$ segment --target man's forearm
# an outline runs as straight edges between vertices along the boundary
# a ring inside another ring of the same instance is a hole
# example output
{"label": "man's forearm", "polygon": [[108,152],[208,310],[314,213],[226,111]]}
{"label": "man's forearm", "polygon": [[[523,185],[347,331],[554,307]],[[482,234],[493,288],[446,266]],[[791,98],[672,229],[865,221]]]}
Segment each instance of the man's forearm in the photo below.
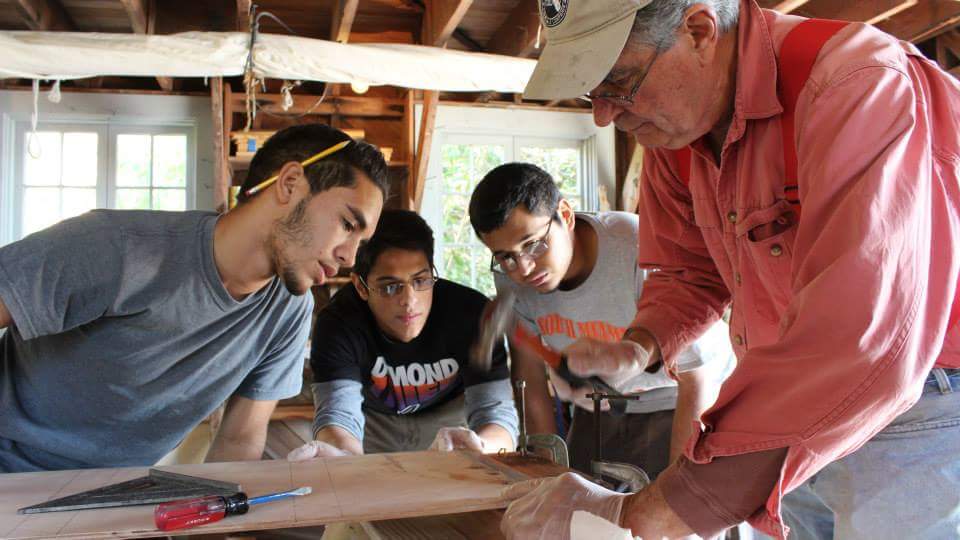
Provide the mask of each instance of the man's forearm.
{"label": "man's forearm", "polygon": [[623,503],[620,519],[620,524],[623,528],[630,529],[632,536],[643,538],[682,538],[693,534],[693,530],[689,528],[671,508],[665,500],[657,482],[654,483],[637,493],[626,498]]}
{"label": "man's forearm", "polygon": [[233,438],[222,436],[217,436],[211,445],[205,459],[206,463],[219,462],[246,461],[261,460],[265,446],[266,433],[262,437],[238,438]]}
{"label": "man's forearm", "polygon": [[709,400],[713,394],[707,386],[709,382],[702,368],[682,373],[678,377],[678,397],[672,426],[670,450],[670,463],[674,462],[681,453],[699,424],[701,414],[709,405]]}
{"label": "man's forearm", "polygon": [[484,441],[484,453],[496,453],[501,450],[511,452],[515,450],[514,439],[508,430],[498,424],[491,423],[481,426],[477,431],[477,435]]}
{"label": "man's forearm", "polygon": [[330,444],[345,452],[355,455],[364,455],[362,442],[345,429],[332,425],[324,427],[318,431],[315,437],[316,440]]}

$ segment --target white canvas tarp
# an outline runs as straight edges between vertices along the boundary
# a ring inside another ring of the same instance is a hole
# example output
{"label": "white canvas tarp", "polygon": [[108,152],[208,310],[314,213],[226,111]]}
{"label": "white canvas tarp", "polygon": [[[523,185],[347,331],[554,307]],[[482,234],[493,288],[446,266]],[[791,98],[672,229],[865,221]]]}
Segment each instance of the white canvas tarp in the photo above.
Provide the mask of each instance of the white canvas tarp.
{"label": "white canvas tarp", "polygon": [[[369,84],[447,91],[491,91],[521,93],[535,66],[534,60],[478,53],[470,53],[417,45],[389,44],[346,44],[316,39],[259,33],[254,49],[254,73],[261,78],[349,83],[357,81]],[[242,75],[248,54],[249,34],[234,32],[193,32],[169,35],[106,34],[102,33],[0,31],[0,78],[20,78],[61,80],[99,76],[136,76],[205,77]]]}

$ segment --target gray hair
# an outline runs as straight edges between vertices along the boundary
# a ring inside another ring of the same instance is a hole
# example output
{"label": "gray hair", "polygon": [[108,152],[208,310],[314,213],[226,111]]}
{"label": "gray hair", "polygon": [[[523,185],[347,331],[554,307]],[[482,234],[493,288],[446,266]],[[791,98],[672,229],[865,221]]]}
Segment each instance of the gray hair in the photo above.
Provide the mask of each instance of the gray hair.
{"label": "gray hair", "polygon": [[697,3],[709,5],[717,14],[720,34],[725,34],[737,24],[739,19],[739,0],[655,0],[646,7],[638,11],[630,35],[630,40],[635,43],[651,46],[659,46],[659,50],[666,50],[674,45],[676,37],[675,32],[682,22],[684,14],[689,7]]}

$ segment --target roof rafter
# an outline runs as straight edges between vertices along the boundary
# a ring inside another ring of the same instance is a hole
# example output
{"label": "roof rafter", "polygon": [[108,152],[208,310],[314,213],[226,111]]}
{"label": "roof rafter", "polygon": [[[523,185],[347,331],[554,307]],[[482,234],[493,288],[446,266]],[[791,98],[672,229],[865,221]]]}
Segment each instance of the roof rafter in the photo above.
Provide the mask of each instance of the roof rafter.
{"label": "roof rafter", "polygon": [[31,30],[44,31],[70,31],[75,30],[75,25],[59,0],[17,0],[16,4],[24,21]]}
{"label": "roof rafter", "polygon": [[441,47],[445,46],[463,19],[470,7],[473,0],[426,0],[421,39],[423,44]]}
{"label": "roof rafter", "polygon": [[[148,5],[147,0],[120,0],[130,19],[132,28],[135,33],[145,35],[152,34],[151,18],[154,14],[156,6],[152,0]],[[173,91],[173,79],[170,77],[157,76],[156,79],[161,89],[168,92]]]}
{"label": "roof rafter", "polygon": [[960,23],[960,1],[954,0],[929,0],[912,7],[892,18],[876,24],[878,28],[901,39],[914,42],[924,40],[934,36]]}
{"label": "roof rafter", "polygon": [[894,16],[918,4],[918,0],[833,0],[828,4],[821,3],[810,5],[808,9],[803,10],[803,15],[819,18],[825,18],[874,24]]}

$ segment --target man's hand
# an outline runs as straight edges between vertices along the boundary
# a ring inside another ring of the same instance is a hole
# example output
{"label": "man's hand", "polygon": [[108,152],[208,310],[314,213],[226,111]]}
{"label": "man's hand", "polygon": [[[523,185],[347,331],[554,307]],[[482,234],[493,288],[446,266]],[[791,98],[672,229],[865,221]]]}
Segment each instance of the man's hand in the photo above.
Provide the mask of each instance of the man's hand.
{"label": "man's hand", "polygon": [[[585,386],[575,389],[573,388],[551,368],[548,365],[547,370],[550,382],[558,398],[565,402],[572,403],[577,406],[589,411],[593,411],[593,400],[586,396],[594,391],[590,386]],[[601,410],[608,411],[610,407],[608,400],[601,400]]]}
{"label": "man's hand", "polygon": [[504,498],[519,497],[508,507],[501,523],[501,530],[508,540],[519,539],[568,540],[570,536],[570,523],[574,510],[584,510],[616,524],[620,522],[621,507],[627,495],[614,492],[601,487],[574,473],[566,473],[555,478],[522,482],[510,486],[503,491]]}
{"label": "man's hand", "polygon": [[286,459],[291,462],[295,462],[318,458],[328,458],[352,455],[331,444],[321,441],[315,440],[307,443],[293,450],[288,454]]}
{"label": "man's hand", "polygon": [[460,427],[444,427],[439,429],[434,440],[428,449],[444,452],[456,450],[470,450],[479,452],[483,452],[485,445],[483,440],[473,431],[469,429]]}
{"label": "man's hand", "polygon": [[629,381],[644,371],[651,358],[651,352],[636,342],[627,340],[615,342],[606,342],[591,338],[581,338],[565,348],[562,353],[566,355],[570,371],[579,376],[598,376],[619,391],[629,390]]}

